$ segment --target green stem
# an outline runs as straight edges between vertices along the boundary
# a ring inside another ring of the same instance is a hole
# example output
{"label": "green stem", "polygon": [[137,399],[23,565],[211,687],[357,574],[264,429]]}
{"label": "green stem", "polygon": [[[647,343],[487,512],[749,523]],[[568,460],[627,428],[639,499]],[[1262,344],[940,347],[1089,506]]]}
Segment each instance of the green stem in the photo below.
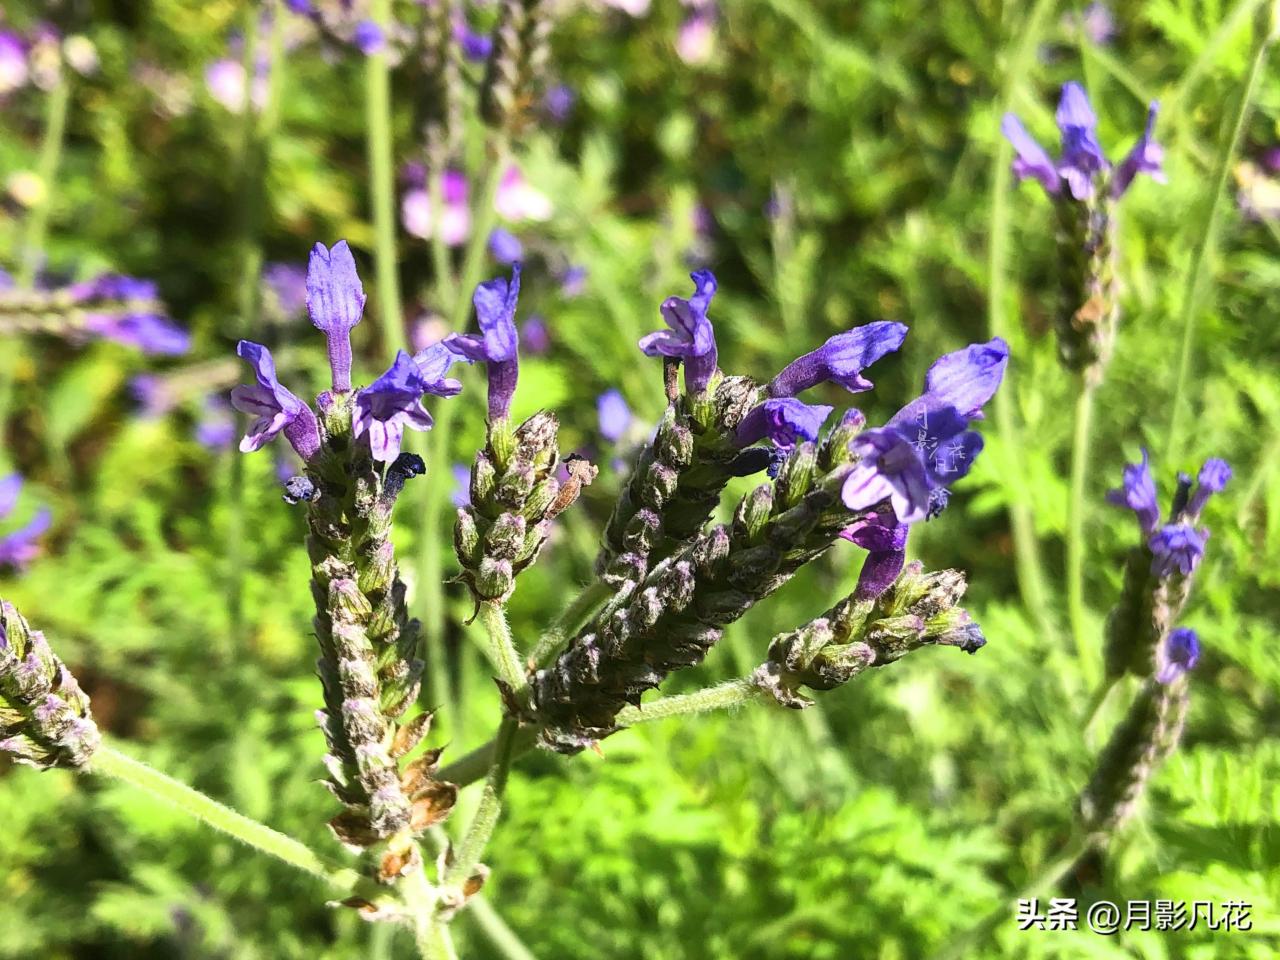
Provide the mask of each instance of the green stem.
{"label": "green stem", "polygon": [[460,284],[449,320],[449,328],[453,331],[461,331],[465,327],[471,307],[471,294],[480,281],[484,269],[488,238],[497,219],[494,203],[503,172],[508,158],[508,149],[505,140],[497,139],[491,149],[491,165],[481,190],[478,205],[473,216],[473,230],[464,253]]}
{"label": "green stem", "polygon": [[1089,849],[1091,845],[1088,840],[1080,839],[1068,845],[1066,853],[1046,866],[1033,880],[1013,897],[1006,900],[988,914],[977,924],[967,929],[960,937],[932,956],[929,960],[955,960],[976,955],[975,951],[1009,913],[1011,907],[1020,900],[1037,899],[1057,884]]}
{"label": "green stem", "polygon": [[[1019,429],[1013,418],[1012,384],[1007,382],[994,398],[994,415],[991,426],[1009,457],[1011,496],[1008,506],[1019,586],[1025,605],[1048,635],[1054,633],[1048,609],[1048,596],[1030,502],[1030,491],[1025,473],[1011,452],[1020,448]],[[1006,336],[1010,329],[1005,314],[1010,223],[1008,198],[1012,182],[1011,166],[1012,147],[1001,137],[993,161],[988,269],[988,330],[991,336]],[[1004,81],[999,114],[1010,111],[1019,88],[1030,68],[1049,19],[1056,5],[1054,0],[1037,0],[1024,24]]]}
{"label": "green stem", "polygon": [[61,158],[70,97],[70,84],[66,76],[61,74],[47,97],[44,132],[37,164],[37,174],[45,193],[32,209],[26,221],[20,248],[18,270],[15,278],[18,288],[32,289],[44,253],[49,215],[55,190],[55,182]]}
{"label": "green stem", "polygon": [[1207,201],[1206,215],[1197,234],[1181,302],[1182,338],[1164,464],[1175,464],[1180,454],[1182,409],[1190,370],[1191,352],[1197,318],[1203,306],[1203,298],[1219,230],[1222,201],[1234,158],[1238,150],[1246,122],[1274,37],[1271,32],[1259,28],[1260,32],[1236,109],[1229,135],[1219,151]]}
{"label": "green stem", "polygon": [[430,245],[434,267],[437,299],[441,309],[451,314],[455,307],[457,295],[449,252],[442,235],[442,225],[444,209],[443,178],[445,171],[443,164],[438,164],[439,169],[432,168],[428,169],[428,188],[433,222],[430,240]]}
{"label": "green stem", "polygon": [[618,723],[623,726],[633,726],[677,716],[693,715],[733,707],[768,696],[749,677],[727,681],[719,685],[691,693],[661,697],[649,702],[623,708],[618,715]]}
{"label": "green stem", "polygon": [[468,900],[467,911],[496,950],[508,960],[538,960],[535,956],[492,906],[484,897],[477,895]]}
{"label": "green stem", "polygon": [[1084,518],[1086,511],[1085,491],[1094,401],[1097,386],[1086,379],[1081,384],[1076,406],[1072,448],[1066,553],[1066,584],[1069,621],[1081,667],[1087,679],[1094,675],[1094,661],[1091,655],[1086,605],[1084,599],[1084,559],[1086,553],[1084,539]]}
{"label": "green stem", "polygon": [[490,644],[487,652],[503,680],[514,692],[518,692],[528,685],[518,651],[517,652],[503,606],[490,601],[480,603],[479,618],[485,628]]}
{"label": "green stem", "polygon": [[[366,71],[366,129],[369,171],[375,238],[376,283],[379,301],[378,314],[384,348],[388,353],[403,346],[404,336],[398,278],[395,230],[395,210],[390,79],[390,67],[384,49],[367,56]],[[369,11],[372,20],[385,32],[391,27],[390,0],[372,0]]]}
{"label": "green stem", "polygon": [[540,666],[553,654],[557,652],[568,637],[577,633],[596,609],[612,592],[612,588],[602,581],[597,579],[581,589],[575,597],[550,626],[540,637],[531,656],[534,663]]}
{"label": "green stem", "polygon": [[349,890],[361,880],[357,872],[331,865],[302,843],[243,815],[105,743],[94,755],[91,765],[92,772],[122,780],[217,830],[291,866],[324,881],[334,888]]}
{"label": "green stem", "polygon": [[463,884],[475,871],[491,838],[501,813],[502,801],[514,752],[517,725],[515,720],[506,717],[500,726],[494,740],[493,759],[477,809],[464,837],[456,850],[453,862],[446,871],[442,882],[447,886]]}

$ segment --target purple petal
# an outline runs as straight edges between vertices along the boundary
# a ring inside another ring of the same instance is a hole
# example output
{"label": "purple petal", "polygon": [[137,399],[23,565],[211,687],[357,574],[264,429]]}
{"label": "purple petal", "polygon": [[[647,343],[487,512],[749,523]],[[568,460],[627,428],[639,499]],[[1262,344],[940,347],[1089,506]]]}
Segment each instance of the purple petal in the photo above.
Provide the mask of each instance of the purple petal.
{"label": "purple petal", "polygon": [[1001,132],[1014,148],[1015,156],[1012,165],[1012,171],[1019,182],[1029,178],[1036,179],[1050,195],[1056,195],[1060,190],[1060,179],[1056,168],[1050,156],[1026,130],[1019,119],[1013,113],[1006,113],[1001,122]]}
{"label": "purple petal", "polygon": [[742,448],[766,438],[781,449],[790,449],[799,442],[816,440],[822,425],[833,410],[832,406],[809,405],[791,397],[769,399],[757,405],[749,411],[735,432],[735,443]]}
{"label": "purple petal", "polygon": [[1147,450],[1142,449],[1140,463],[1126,465],[1123,472],[1122,486],[1107,493],[1106,498],[1109,503],[1133,510],[1137,516],[1144,537],[1150,537],[1155,531],[1159,523],[1159,507],[1157,501],[1157,492],[1150,470]]}
{"label": "purple petal", "polygon": [[348,331],[361,321],[366,299],[354,259],[347,242],[341,239],[329,250],[321,243],[316,243],[310,254],[306,277],[306,304],[313,324],[323,332]]}
{"label": "purple petal", "polygon": [[1058,171],[1067,181],[1073,197],[1078,200],[1088,199],[1092,195],[1094,176],[1107,168],[1107,162],[1096,136],[1096,118],[1084,89],[1077,83],[1071,82],[1064,85],[1056,117],[1062,135],[1062,156]]}
{"label": "purple petal", "polygon": [[0,478],[0,520],[10,514],[15,506],[24,482],[20,474],[14,473]]}
{"label": "purple petal", "polygon": [[832,337],[821,347],[795,360],[780,372],[769,385],[768,392],[773,397],[789,397],[831,379],[853,393],[871,389],[873,384],[861,375],[862,371],[887,354],[899,349],[907,333],[906,325],[888,321],[876,321]]}

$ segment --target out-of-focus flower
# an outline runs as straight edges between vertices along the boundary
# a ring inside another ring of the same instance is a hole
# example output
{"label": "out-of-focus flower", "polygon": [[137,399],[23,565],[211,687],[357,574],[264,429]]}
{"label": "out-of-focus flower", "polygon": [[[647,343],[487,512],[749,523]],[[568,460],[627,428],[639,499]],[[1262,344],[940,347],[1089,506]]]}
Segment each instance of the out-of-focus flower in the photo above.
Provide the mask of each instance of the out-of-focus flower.
{"label": "out-of-focus flower", "polygon": [[504,265],[510,265],[523,259],[523,246],[518,238],[508,231],[502,228],[495,228],[490,234],[488,245],[490,252],[496,261]]}
{"label": "out-of-focus flower", "polygon": [[371,20],[361,20],[355,26],[352,33],[352,42],[354,46],[366,55],[370,55],[383,49],[385,45],[385,34],[381,27],[375,22]]}
{"label": "out-of-focus flower", "polygon": [[1201,653],[1200,643],[1196,632],[1190,628],[1178,627],[1173,630],[1162,645],[1158,648],[1155,678],[1159,683],[1168,685],[1194,668],[1198,664]]}
{"label": "out-of-focus flower", "polygon": [[195,426],[194,437],[206,449],[216,452],[231,448],[234,442],[236,429],[235,421],[224,397],[210,397],[205,400],[202,414]]}
{"label": "out-of-focus flower", "polygon": [[68,37],[63,42],[63,56],[70,67],[82,76],[88,77],[96,73],[100,65],[97,50],[93,42],[83,35],[76,34]]}
{"label": "out-of-focus flower", "polygon": [[584,292],[588,275],[588,271],[585,266],[577,265],[571,265],[560,275],[561,293],[566,299],[576,298]]}
{"label": "out-of-focus flower", "polygon": [[466,464],[456,463],[451,466],[451,472],[454,483],[454,488],[451,494],[451,501],[454,507],[462,508],[470,505],[470,469]]}
{"label": "out-of-focus flower", "polygon": [[6,180],[6,188],[10,197],[22,207],[29,209],[42,205],[46,200],[48,193],[44,180],[35,172],[27,170],[19,170],[11,173]]}
{"label": "out-of-focus flower", "polygon": [[[38,538],[48,530],[51,524],[51,513],[46,507],[40,507],[28,523],[0,537],[0,568],[22,569],[39,554]],[[0,520],[7,519],[16,506],[24,481],[17,473],[0,478]]]}
{"label": "out-of-focus flower", "polygon": [[576,95],[572,88],[564,84],[555,84],[545,94],[543,103],[545,112],[550,120],[556,124],[564,124],[568,120],[576,101]]}
{"label": "out-of-focus flower", "polygon": [[715,25],[716,13],[712,8],[707,10],[695,10],[688,15],[679,28],[675,43],[675,47],[677,54],[683,62],[689,65],[701,65],[710,61],[714,52],[716,40]]}
{"label": "out-of-focus flower", "polygon": [[622,395],[618,390],[611,388],[600,395],[597,400],[598,425],[601,436],[614,444],[625,435],[633,419],[631,411]]}
{"label": "out-of-focus flower", "polygon": [[300,264],[280,262],[271,262],[264,265],[262,272],[263,287],[267,296],[269,308],[282,318],[291,318],[301,313],[306,308],[307,296],[306,279],[307,273],[306,268]]}
{"label": "out-of-focus flower", "polygon": [[[229,111],[239,113],[244,108],[246,89],[246,74],[243,62],[230,58],[223,58],[209,65],[205,72],[206,86],[213,99]],[[266,65],[260,64],[253,78],[250,103],[253,111],[259,111],[264,107],[268,95],[269,81]]]}
{"label": "out-of-focus flower", "polygon": [[486,61],[492,52],[493,46],[493,41],[490,35],[478,32],[472,29],[465,16],[460,14],[455,20],[453,26],[453,36],[465,59],[471,62],[478,63]]}
{"label": "out-of-focus flower", "polygon": [[25,86],[30,76],[26,47],[21,37],[12,31],[0,30],[0,96],[5,96]]}
{"label": "out-of-focus flower", "polygon": [[446,245],[453,247],[462,244],[471,232],[471,215],[468,203],[468,185],[465,175],[458,171],[447,170],[442,177],[442,212],[438,219],[433,213],[430,193],[425,186],[412,188],[403,195],[401,207],[401,216],[406,232],[423,239],[431,238],[438,225],[440,236]]}
{"label": "out-of-focus flower", "polygon": [[545,222],[551,218],[553,211],[552,201],[547,195],[534,187],[526,180],[518,166],[512,164],[506,170],[501,178],[495,198],[495,207],[500,216],[509,221],[517,223],[523,221]]}
{"label": "out-of-focus flower", "polygon": [[549,330],[546,320],[541,315],[533,314],[522,325],[520,329],[520,344],[523,351],[528,354],[536,356],[547,353],[551,346],[551,339]]}
{"label": "out-of-focus flower", "polygon": [[651,0],[599,0],[605,6],[620,10],[635,18],[643,17],[649,12],[651,5]]}

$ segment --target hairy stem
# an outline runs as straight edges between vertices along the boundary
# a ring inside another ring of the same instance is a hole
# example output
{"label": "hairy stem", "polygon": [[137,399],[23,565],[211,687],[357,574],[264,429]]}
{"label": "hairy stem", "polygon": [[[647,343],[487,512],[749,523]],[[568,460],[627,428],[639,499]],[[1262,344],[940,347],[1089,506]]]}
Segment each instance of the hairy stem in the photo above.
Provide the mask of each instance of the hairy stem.
{"label": "hairy stem", "polygon": [[501,813],[502,799],[507,781],[510,765],[514,757],[514,748],[517,725],[513,719],[507,718],[502,723],[494,740],[493,759],[479,804],[465,835],[457,848],[453,862],[446,871],[443,881],[447,886],[463,883],[475,870],[493,833]]}
{"label": "hairy stem", "polygon": [[488,654],[503,680],[515,693],[527,687],[527,681],[520,657],[515,645],[503,606],[490,601],[480,603],[479,618],[484,626],[490,642]]}
{"label": "hairy stem", "polygon": [[118,779],[143,791],[213,828],[241,842],[340,889],[349,890],[361,880],[355,871],[331,865],[305,845],[257,821],[247,817],[109,745],[104,744],[94,755],[91,764],[92,772]]}
{"label": "hairy stem", "polygon": [[[404,335],[398,278],[396,248],[390,69],[385,50],[379,50],[368,55],[366,67],[366,130],[371,198],[375,236],[376,285],[378,293],[378,314],[384,349],[389,352],[403,347]],[[371,0],[370,17],[385,33],[391,28],[390,0]]]}
{"label": "hairy stem", "polygon": [[1085,377],[1077,399],[1071,457],[1070,484],[1066,549],[1066,584],[1069,620],[1081,668],[1087,679],[1095,675],[1095,661],[1091,654],[1083,583],[1085,550],[1084,535],[1084,516],[1086,512],[1085,490],[1091,434],[1093,403],[1097,386]]}

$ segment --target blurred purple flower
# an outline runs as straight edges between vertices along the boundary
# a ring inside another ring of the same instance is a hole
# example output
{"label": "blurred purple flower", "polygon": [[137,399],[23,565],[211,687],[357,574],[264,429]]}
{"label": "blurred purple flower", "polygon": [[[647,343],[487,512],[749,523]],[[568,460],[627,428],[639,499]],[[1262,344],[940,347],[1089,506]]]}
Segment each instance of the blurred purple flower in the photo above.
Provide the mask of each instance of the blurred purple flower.
{"label": "blurred purple flower", "polygon": [[[244,108],[246,92],[246,75],[243,63],[237,59],[223,58],[209,65],[205,73],[206,86],[213,99],[232,113],[240,113]],[[255,70],[250,97],[250,105],[254,111],[260,111],[265,105],[269,87],[266,64],[259,64]]]}
{"label": "blurred purple flower", "polygon": [[371,20],[362,20],[355,24],[352,34],[352,44],[365,55],[371,55],[383,49],[385,45],[385,35],[383,29],[375,22]]}
{"label": "blurred purple flower", "polygon": [[1197,487],[1186,508],[1186,515],[1192,519],[1199,516],[1211,495],[1222,491],[1233,475],[1230,467],[1224,460],[1217,458],[1209,458],[1202,466],[1197,479]]}
{"label": "blurred purple flower", "polygon": [[0,98],[22,88],[28,81],[30,75],[25,45],[21,37],[12,31],[0,30]]}
{"label": "blurred purple flower", "polygon": [[457,246],[464,242],[470,233],[471,225],[471,215],[468,200],[468,183],[464,174],[455,170],[446,170],[442,177],[442,210],[439,217],[434,215],[429,190],[424,186],[408,190],[402,198],[401,215],[406,232],[423,239],[429,239],[439,227],[441,240],[448,246]]}
{"label": "blurred purple flower", "polygon": [[509,266],[523,259],[524,250],[520,240],[510,232],[500,227],[492,230],[489,237],[488,246],[490,253],[498,263]]}
{"label": "blurred purple flower", "polygon": [[551,218],[553,211],[552,201],[546,194],[531,185],[526,179],[518,166],[512,163],[503,173],[495,197],[495,208],[501,217],[513,223],[525,221],[545,222]]}
{"label": "blurred purple flower", "polygon": [[587,267],[580,265],[569,265],[560,276],[561,294],[567,299],[572,299],[581,295],[585,289],[588,272]]}
{"label": "blurred purple flower", "polygon": [[455,488],[451,494],[451,503],[457,508],[462,508],[470,505],[470,469],[466,464],[454,463],[451,468]]}
{"label": "blurred purple flower", "polygon": [[225,399],[220,397],[208,397],[205,402],[202,415],[196,424],[194,432],[195,439],[208,450],[217,452],[230,448],[234,442],[236,426]]}
{"label": "blurred purple flower", "polygon": [[[0,537],[0,568],[23,569],[39,552],[37,541],[51,526],[51,512],[45,507],[40,507],[27,524]],[[16,473],[0,478],[0,520],[6,519],[14,510],[24,482],[21,476]]]}
{"label": "blurred purple flower", "polygon": [[562,125],[567,121],[576,101],[576,95],[572,88],[564,84],[555,84],[545,94],[543,103],[546,114],[553,123]]}
{"label": "blurred purple flower", "polygon": [[1148,539],[1148,545],[1153,557],[1151,570],[1152,574],[1162,579],[1178,574],[1189,577],[1203,558],[1205,546],[1209,532],[1204,528],[1197,529],[1186,523],[1171,523],[1160,528]]}
{"label": "blurred purple flower", "polygon": [[109,340],[138,349],[147,354],[176,355],[186,353],[190,348],[191,342],[189,334],[158,313],[151,312],[125,313],[104,313],[90,312],[85,315],[84,326],[86,330]]}
{"label": "blurred purple flower", "polygon": [[632,421],[632,413],[621,393],[615,389],[611,388],[600,395],[597,400],[598,429],[603,438],[613,443],[618,442],[626,433]]}
{"label": "blurred purple flower", "polygon": [[455,20],[453,26],[453,37],[466,60],[476,63],[485,62],[489,57],[493,48],[493,41],[490,35],[474,31],[464,16],[460,14]]}
{"label": "blurred purple flower", "polygon": [[546,320],[541,315],[533,314],[521,325],[519,337],[521,348],[525,353],[535,356],[547,353],[551,346],[551,339],[549,330]]}
{"label": "blurred purple flower", "polygon": [[693,66],[705,64],[711,59],[715,48],[715,14],[713,9],[709,11],[695,10],[685,18],[678,31],[675,43],[675,48],[678,56],[685,64]]}
{"label": "blurred purple flower", "polygon": [[1189,628],[1179,627],[1171,631],[1164,643],[1158,648],[1155,680],[1162,684],[1169,684],[1193,669],[1199,662],[1201,651],[1199,640],[1195,631]]}
{"label": "blurred purple flower", "polygon": [[283,317],[292,317],[305,310],[307,295],[306,283],[307,269],[300,264],[280,262],[271,262],[264,265],[262,279],[265,290],[274,300],[274,305]]}

